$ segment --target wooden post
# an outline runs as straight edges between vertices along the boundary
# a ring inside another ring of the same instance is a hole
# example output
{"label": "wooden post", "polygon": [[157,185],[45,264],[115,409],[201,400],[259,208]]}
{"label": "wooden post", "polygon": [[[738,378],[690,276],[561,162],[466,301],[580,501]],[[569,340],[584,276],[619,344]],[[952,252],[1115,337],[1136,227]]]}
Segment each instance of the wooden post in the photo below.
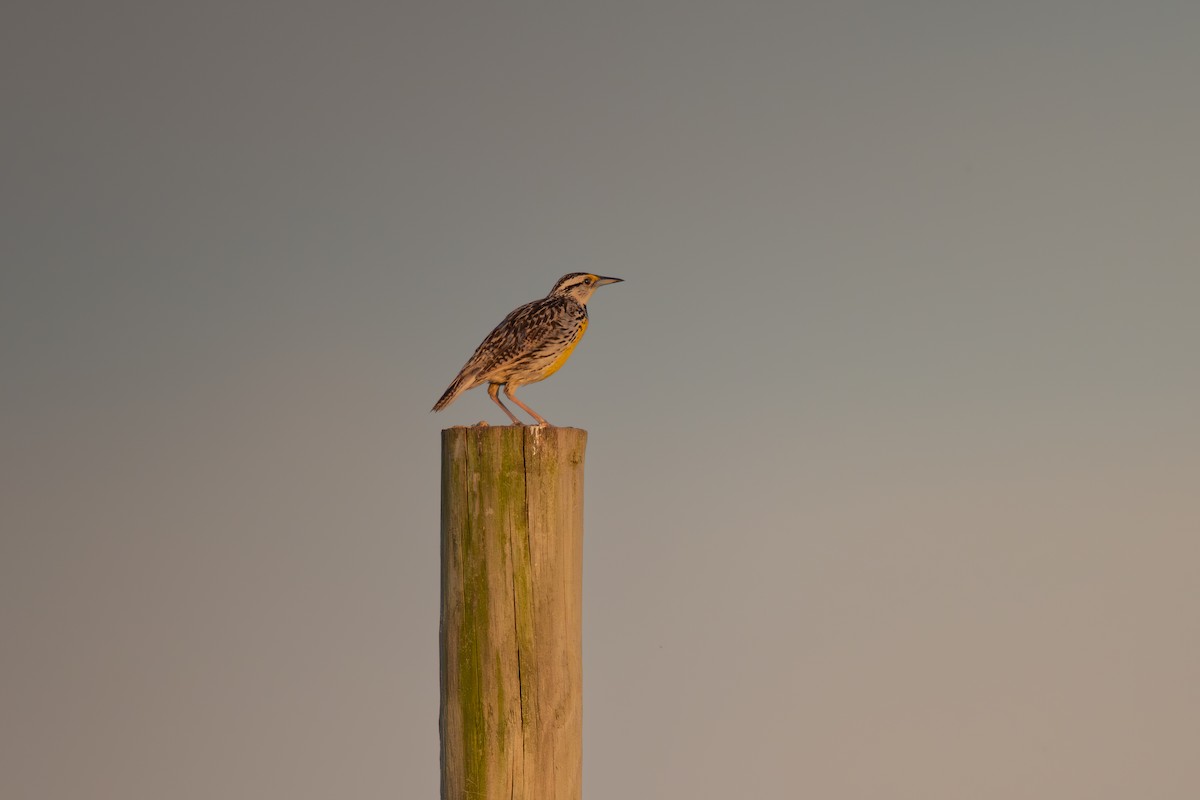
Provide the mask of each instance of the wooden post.
{"label": "wooden post", "polygon": [[580,800],[582,772],[582,560],[583,466],[587,433],[579,428],[515,427],[450,428],[442,431],[442,580],[440,642],[441,647],[441,800]]}

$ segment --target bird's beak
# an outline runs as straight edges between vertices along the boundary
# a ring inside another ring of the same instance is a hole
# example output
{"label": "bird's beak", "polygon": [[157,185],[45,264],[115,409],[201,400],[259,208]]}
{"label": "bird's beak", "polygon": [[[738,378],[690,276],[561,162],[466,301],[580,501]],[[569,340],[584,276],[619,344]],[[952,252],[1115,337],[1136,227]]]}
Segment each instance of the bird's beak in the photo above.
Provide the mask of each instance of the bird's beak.
{"label": "bird's beak", "polygon": [[625,279],[623,279],[612,277],[607,277],[597,276],[596,287],[600,286],[620,282],[621,282]]}

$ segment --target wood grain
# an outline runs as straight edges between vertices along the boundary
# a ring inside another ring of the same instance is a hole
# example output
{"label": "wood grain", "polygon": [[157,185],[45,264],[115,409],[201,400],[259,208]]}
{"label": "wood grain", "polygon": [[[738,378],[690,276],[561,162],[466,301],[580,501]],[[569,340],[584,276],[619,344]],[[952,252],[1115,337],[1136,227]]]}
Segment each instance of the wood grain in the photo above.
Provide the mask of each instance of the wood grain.
{"label": "wood grain", "polygon": [[579,428],[513,427],[451,428],[443,431],[442,494],[441,720],[442,800],[580,800],[582,771],[582,607],[583,471],[587,433]]}

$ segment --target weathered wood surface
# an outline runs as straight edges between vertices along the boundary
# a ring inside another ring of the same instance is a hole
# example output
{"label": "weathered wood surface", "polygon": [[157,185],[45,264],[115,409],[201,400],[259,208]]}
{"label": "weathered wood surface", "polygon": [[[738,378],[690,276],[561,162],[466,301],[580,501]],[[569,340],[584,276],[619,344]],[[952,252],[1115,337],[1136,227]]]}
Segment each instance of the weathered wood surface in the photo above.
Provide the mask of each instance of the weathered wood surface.
{"label": "weathered wood surface", "polygon": [[440,640],[441,668],[442,800],[580,800],[582,772],[582,612],[583,471],[587,432],[575,428],[486,427],[445,429],[442,434],[442,594]]}

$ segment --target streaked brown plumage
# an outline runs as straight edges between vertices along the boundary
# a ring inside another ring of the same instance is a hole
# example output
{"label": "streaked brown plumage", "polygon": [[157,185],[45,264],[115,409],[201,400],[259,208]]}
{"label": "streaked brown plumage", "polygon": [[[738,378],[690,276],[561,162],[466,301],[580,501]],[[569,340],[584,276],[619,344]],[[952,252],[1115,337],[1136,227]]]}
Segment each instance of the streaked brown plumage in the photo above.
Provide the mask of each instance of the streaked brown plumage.
{"label": "streaked brown plumage", "polygon": [[499,390],[503,386],[507,397],[536,419],[539,425],[550,424],[515,396],[515,388],[545,379],[558,370],[566,361],[586,330],[588,323],[587,303],[596,288],[623,280],[587,273],[571,273],[562,277],[546,297],[526,304],[514,310],[486,337],[433,408],[435,412],[444,409],[465,391],[484,383],[489,383],[488,394],[516,425],[524,424],[499,399]]}

